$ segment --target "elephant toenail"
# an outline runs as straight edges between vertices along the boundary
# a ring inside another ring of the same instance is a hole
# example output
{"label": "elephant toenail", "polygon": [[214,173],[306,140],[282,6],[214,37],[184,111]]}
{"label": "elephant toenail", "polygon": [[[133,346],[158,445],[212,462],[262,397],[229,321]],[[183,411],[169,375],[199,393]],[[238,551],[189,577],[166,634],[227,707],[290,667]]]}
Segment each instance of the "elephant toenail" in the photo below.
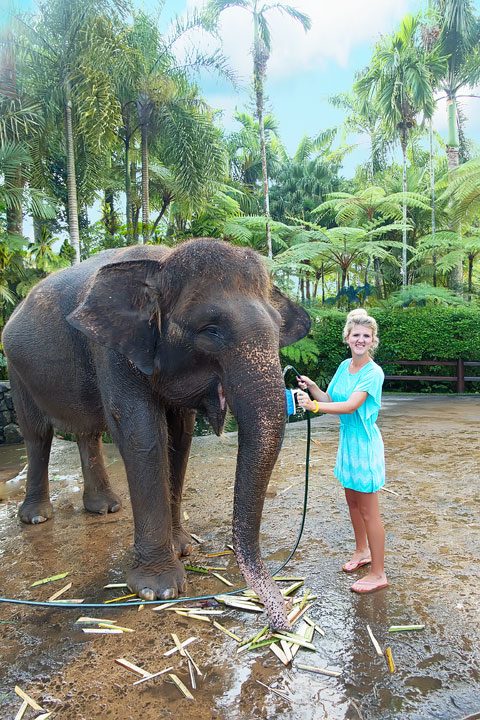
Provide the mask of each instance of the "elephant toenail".
{"label": "elephant toenail", "polygon": [[138,593],[141,598],[147,600],[154,600],[156,597],[154,591],[149,588],[144,588]]}
{"label": "elephant toenail", "polygon": [[40,516],[34,516],[31,521],[32,524],[39,524],[45,522],[47,518],[39,515]]}
{"label": "elephant toenail", "polygon": [[168,600],[177,597],[177,594],[174,588],[168,588],[168,589],[162,592],[160,597],[164,600]]}

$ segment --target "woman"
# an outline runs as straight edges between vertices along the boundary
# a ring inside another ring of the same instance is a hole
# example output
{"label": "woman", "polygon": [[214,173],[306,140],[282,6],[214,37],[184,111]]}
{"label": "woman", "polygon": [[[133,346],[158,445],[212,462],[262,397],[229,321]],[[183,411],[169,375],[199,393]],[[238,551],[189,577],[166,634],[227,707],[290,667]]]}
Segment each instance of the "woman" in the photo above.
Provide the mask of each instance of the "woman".
{"label": "woman", "polygon": [[[373,353],[378,344],[377,323],[364,309],[357,309],[349,313],[343,332],[343,337],[351,352],[351,357],[340,364],[325,393],[308,376],[300,376],[297,381],[301,389],[297,393],[298,404],[308,411],[338,415],[340,420],[340,439],[334,473],[344,487],[355,538],[355,551],[349,561],[341,568],[347,573],[355,571],[363,566],[370,565],[369,573],[351,586],[351,590],[358,593],[371,593],[388,586],[384,565],[384,549],[385,535],[378,504],[378,491],[385,483],[384,445],[376,421],[381,404],[381,393],[384,377],[383,371],[372,359]],[[312,398],[303,390],[308,390]]]}

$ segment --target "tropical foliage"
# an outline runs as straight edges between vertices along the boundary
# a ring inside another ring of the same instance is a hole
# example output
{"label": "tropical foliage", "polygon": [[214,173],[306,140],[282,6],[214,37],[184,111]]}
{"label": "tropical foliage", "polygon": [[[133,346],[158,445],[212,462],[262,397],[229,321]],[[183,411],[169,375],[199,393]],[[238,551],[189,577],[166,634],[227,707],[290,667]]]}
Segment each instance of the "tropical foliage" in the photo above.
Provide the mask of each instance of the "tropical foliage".
{"label": "tropical foliage", "polygon": [[[306,304],[313,316],[362,304],[382,308],[478,306],[480,294],[480,160],[466,131],[459,102],[480,79],[480,21],[471,0],[431,0],[429,14],[405,17],[395,32],[377,42],[367,68],[360,70],[350,92],[331,97],[331,103],[345,114],[342,127],[319,129],[313,137],[301,137],[292,155],[282,143],[282,130],[265,95],[269,56],[276,39],[269,24],[272,17],[310,29],[310,18],[288,4],[251,0],[208,0],[203,10],[167,24],[131,8],[128,0],[50,0],[40,3],[36,12],[15,17],[0,44],[0,325],[35,282],[48,273],[104,249],[143,242],[173,245],[194,236],[217,237],[261,252],[277,285]],[[250,15],[252,34],[252,106],[235,111],[236,129],[228,133],[221,127],[218,108],[209,107],[200,90],[198,72],[208,71],[236,83],[220,49],[206,54],[196,49],[197,32],[219,34],[219,16],[234,7]],[[433,132],[430,121],[441,94],[449,99],[449,135],[443,138]],[[361,135],[369,150],[351,179],[343,178],[342,163]],[[319,350],[311,337],[292,350],[298,362],[314,362]],[[190,38],[192,50],[179,54],[184,38]]]}

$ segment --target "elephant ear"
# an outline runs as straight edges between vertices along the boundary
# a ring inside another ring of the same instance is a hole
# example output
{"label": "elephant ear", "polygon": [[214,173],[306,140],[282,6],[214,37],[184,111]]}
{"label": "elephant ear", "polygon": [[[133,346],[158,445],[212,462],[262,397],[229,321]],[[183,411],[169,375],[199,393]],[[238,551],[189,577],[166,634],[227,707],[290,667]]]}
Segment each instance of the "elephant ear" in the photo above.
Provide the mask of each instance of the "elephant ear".
{"label": "elephant ear", "polygon": [[280,314],[283,321],[280,330],[280,348],[291,344],[306,336],[310,329],[311,325],[311,319],[307,312],[301,307],[292,301],[282,293],[273,285],[270,292],[272,304]]}
{"label": "elephant ear", "polygon": [[161,270],[161,263],[150,260],[135,260],[109,264],[98,270],[84,300],[66,319],[68,323],[94,341],[102,345],[113,349],[125,356],[142,372],[148,375],[153,373],[156,347],[159,337],[159,295],[155,280]]}

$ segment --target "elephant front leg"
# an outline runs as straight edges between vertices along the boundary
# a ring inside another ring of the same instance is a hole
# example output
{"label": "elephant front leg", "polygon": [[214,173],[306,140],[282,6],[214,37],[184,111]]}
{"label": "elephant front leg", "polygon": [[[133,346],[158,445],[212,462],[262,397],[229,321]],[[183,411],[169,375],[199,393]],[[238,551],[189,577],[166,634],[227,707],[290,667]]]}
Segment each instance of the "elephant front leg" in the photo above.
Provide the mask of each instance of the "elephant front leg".
{"label": "elephant front leg", "polygon": [[185,475],[189,456],[196,416],[195,411],[177,409],[166,412],[169,436],[170,496],[173,540],[175,551],[179,557],[190,555],[193,549],[191,535],[183,528],[181,516],[181,505]]}
{"label": "elephant front leg", "polygon": [[164,420],[157,436],[155,423],[151,418],[141,423],[139,431],[135,430],[134,435],[127,433],[128,442],[120,438],[119,446],[125,464],[130,492],[135,530],[133,567],[127,572],[127,583],[131,590],[146,600],[175,598],[186,589],[186,579],[184,567],[174,553],[170,499],[169,474],[167,444],[167,433]]}
{"label": "elephant front leg", "polygon": [[93,435],[79,435],[77,439],[81,460],[84,483],[83,503],[86,510],[93,513],[105,514],[109,512],[117,512],[122,507],[121,499],[112,491],[104,464],[101,437],[100,433]]}

